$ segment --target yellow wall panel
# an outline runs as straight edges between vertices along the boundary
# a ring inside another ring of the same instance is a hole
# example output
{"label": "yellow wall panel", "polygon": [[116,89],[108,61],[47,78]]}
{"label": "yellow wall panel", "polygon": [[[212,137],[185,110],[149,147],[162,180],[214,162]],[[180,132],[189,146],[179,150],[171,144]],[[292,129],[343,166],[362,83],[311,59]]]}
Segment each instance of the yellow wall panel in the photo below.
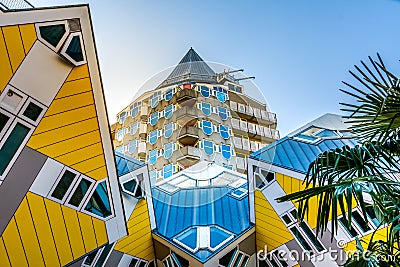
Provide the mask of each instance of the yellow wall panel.
{"label": "yellow wall panel", "polygon": [[106,232],[105,222],[102,222],[104,221],[92,217],[92,220],[94,228],[96,234],[96,238],[98,246],[100,246],[108,242],[107,231]]}
{"label": "yellow wall panel", "polygon": [[4,231],[2,236],[4,241],[5,246],[9,257],[10,262],[12,266],[28,266],[24,251],[24,248],[21,242],[21,241],[15,220],[16,219],[12,218]]}
{"label": "yellow wall panel", "polygon": [[61,209],[61,205],[53,201],[46,199],[44,199],[50,222],[54,238],[58,253],[61,265],[65,265],[73,260],[73,257],[65,225]]}
{"label": "yellow wall panel", "polygon": [[[374,240],[386,240],[387,236],[387,228],[380,228],[376,233],[373,239]],[[346,244],[343,249],[346,251],[355,251],[357,250],[356,245],[356,240],[354,240]],[[363,245],[364,249],[367,249],[367,245],[371,239],[372,233],[369,234],[364,236],[359,239],[362,240],[366,242],[367,243],[363,243],[362,241],[362,247]]]}
{"label": "yellow wall panel", "polygon": [[70,81],[84,78],[89,77],[88,65],[86,63],[85,65],[77,66],[79,67],[74,67],[69,75],[66,80],[67,82]]}
{"label": "yellow wall panel", "polygon": [[12,76],[12,70],[11,65],[9,59],[7,50],[3,35],[3,32],[1,28],[0,29],[0,79],[0,94],[2,91],[8,83]]}
{"label": "yellow wall panel", "polygon": [[274,210],[268,201],[265,197],[261,191],[255,190],[255,204],[256,226],[256,236],[258,247],[257,245],[257,250],[263,249],[266,244],[269,249],[274,249],[287,242],[294,238]]}
{"label": "yellow wall panel", "polygon": [[100,141],[100,135],[98,131],[92,131],[94,132],[89,132],[76,137],[75,137],[65,140],[40,148],[36,149],[40,152],[48,156],[53,158],[73,151],[78,149]]}
{"label": "yellow wall panel", "polygon": [[147,203],[145,199],[141,199],[137,204],[134,210],[129,219],[128,224],[128,236],[123,238],[118,241],[114,249],[130,255],[148,260],[154,259],[154,250],[151,232],[150,222],[148,216]]}
{"label": "yellow wall panel", "polygon": [[[104,155],[102,154],[100,155],[99,155],[81,162],[76,164],[71,165],[71,167],[79,171],[80,172],[85,174],[89,176],[88,173],[89,172],[98,168],[105,165]],[[91,178],[93,178],[97,180],[97,178],[93,177]]]}
{"label": "yellow wall panel", "polygon": [[83,78],[85,79],[81,79],[69,82],[64,83],[64,84],[55,98],[55,99],[59,99],[65,97],[71,96],[77,94],[89,91],[93,91],[91,85],[90,78]]}
{"label": "yellow wall panel", "polygon": [[25,251],[27,259],[30,264],[34,263],[39,266],[44,265],[42,254],[36,234],[36,232],[26,198],[24,198],[17,210],[15,214],[15,218],[24,247],[27,248]]}
{"label": "yellow wall panel", "polygon": [[86,173],[86,175],[93,178],[97,180],[100,180],[108,176],[107,170],[106,166],[103,166],[99,168],[92,171]]}
{"label": "yellow wall panel", "polygon": [[34,24],[26,24],[24,25],[20,25],[19,27],[23,43],[25,54],[27,54],[33,45],[37,38]]}
{"label": "yellow wall panel", "polygon": [[31,148],[36,149],[50,145],[68,139],[82,135],[84,133],[92,132],[97,130],[97,118],[91,119],[76,123],[52,130],[33,135],[29,140],[28,144]]}
{"label": "yellow wall panel", "polygon": [[46,113],[46,116],[56,114],[75,109],[95,103],[94,102],[93,95],[91,91],[90,92],[86,92],[79,94],[67,97],[54,100]]}
{"label": "yellow wall panel", "polygon": [[0,235],[0,260],[1,266],[7,267],[11,266],[9,262],[8,256],[3,242],[3,239]]}
{"label": "yellow wall panel", "polygon": [[83,238],[86,251],[91,251],[98,247],[97,244],[94,230],[92,222],[91,216],[88,215],[80,212],[78,212],[78,217],[81,231],[82,231]]}
{"label": "yellow wall panel", "polygon": [[[98,127],[95,108],[93,104],[88,106],[87,106],[54,115],[48,116],[45,115],[34,132],[34,135],[56,129],[67,127],[76,127],[80,129],[80,127],[77,127],[77,123],[83,122],[87,120],[88,121],[92,121],[94,129]],[[79,130],[81,132],[84,130]]]}
{"label": "yellow wall panel", "polygon": [[15,72],[23,60],[25,56],[25,53],[21,37],[18,26],[6,26],[8,27],[3,27],[3,32],[7,48],[9,55],[12,68],[13,72]]}
{"label": "yellow wall panel", "polygon": [[82,161],[82,159],[87,159],[93,156],[94,155],[98,155],[103,153],[102,146],[103,145],[99,142],[92,145],[87,146],[63,155],[55,158],[58,161],[66,163],[66,165],[72,165]]}
{"label": "yellow wall panel", "polygon": [[27,195],[28,202],[39,241],[46,267],[47,266],[60,266],[57,252],[49,222],[43,198],[35,194],[28,192]]}
{"label": "yellow wall panel", "polygon": [[62,206],[62,210],[64,217],[65,222],[72,250],[74,259],[78,258],[84,255],[86,251],[85,250],[80,227],[78,219],[78,216],[76,211],[70,208],[63,205]]}

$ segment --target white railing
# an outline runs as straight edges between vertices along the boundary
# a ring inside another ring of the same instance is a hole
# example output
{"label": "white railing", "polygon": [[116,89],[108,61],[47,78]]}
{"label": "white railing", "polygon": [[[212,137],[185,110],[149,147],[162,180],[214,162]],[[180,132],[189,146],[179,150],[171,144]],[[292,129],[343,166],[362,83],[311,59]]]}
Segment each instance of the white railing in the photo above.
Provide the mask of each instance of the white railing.
{"label": "white railing", "polygon": [[280,135],[278,130],[252,123],[234,118],[231,119],[232,127],[234,129],[235,129],[250,133],[255,134],[276,140],[280,139]]}

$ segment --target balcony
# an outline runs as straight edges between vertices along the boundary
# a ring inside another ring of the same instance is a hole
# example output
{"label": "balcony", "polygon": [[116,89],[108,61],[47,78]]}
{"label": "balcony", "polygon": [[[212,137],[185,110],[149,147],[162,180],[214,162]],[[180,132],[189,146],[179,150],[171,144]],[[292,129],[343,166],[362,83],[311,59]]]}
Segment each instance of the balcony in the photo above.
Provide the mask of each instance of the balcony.
{"label": "balcony", "polygon": [[146,139],[147,135],[147,124],[143,123],[140,123],[139,132],[139,137],[142,139]]}
{"label": "balcony", "polygon": [[191,166],[198,162],[200,160],[201,156],[201,152],[198,148],[191,146],[186,146],[179,149],[177,158],[177,162],[183,166],[186,167]]}
{"label": "balcony", "polygon": [[140,119],[143,121],[147,121],[147,119],[149,115],[149,109],[150,109],[148,105],[142,105],[140,109]]}
{"label": "balcony", "polygon": [[145,157],[147,152],[146,146],[146,142],[144,141],[140,141],[138,144],[138,156],[141,157]]}
{"label": "balcony", "polygon": [[176,111],[174,113],[173,117],[176,122],[181,125],[185,125],[189,123],[188,122],[199,117],[199,110],[195,107],[184,106]]}
{"label": "balcony", "polygon": [[270,125],[275,125],[277,122],[277,118],[275,113],[272,113],[265,110],[257,109],[259,108],[254,108],[248,105],[243,104],[232,101],[230,101],[230,107],[232,111],[236,112],[238,116],[247,120],[253,121],[257,123],[257,124]]}
{"label": "balcony", "polygon": [[182,90],[177,92],[176,95],[176,101],[179,103],[181,103],[188,100],[197,98],[197,92],[191,89],[184,89]]}
{"label": "balcony", "polygon": [[191,126],[184,126],[186,127],[182,127],[182,128],[177,139],[178,139],[181,144],[185,146],[194,146],[197,142],[199,139],[199,128]]}

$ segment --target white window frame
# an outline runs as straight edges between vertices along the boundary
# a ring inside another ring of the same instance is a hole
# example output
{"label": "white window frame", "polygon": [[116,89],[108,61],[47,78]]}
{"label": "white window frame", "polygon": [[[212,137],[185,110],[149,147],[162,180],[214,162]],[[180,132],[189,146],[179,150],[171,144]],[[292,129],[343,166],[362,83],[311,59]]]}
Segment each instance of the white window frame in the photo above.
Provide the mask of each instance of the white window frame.
{"label": "white window frame", "polygon": [[[1,107],[9,112],[11,112],[15,116],[18,114],[28,98],[28,96],[24,93],[16,88],[10,85],[7,85],[5,89],[3,91],[0,96],[0,107]],[[19,104],[13,109],[4,103],[3,100],[4,98],[9,97],[8,95],[9,91],[13,91],[10,93],[15,93],[20,96],[22,98]]]}
{"label": "white window frame", "polygon": [[[73,64],[73,65],[78,66],[82,65],[87,63],[86,58],[85,46],[84,46],[82,33],[80,32],[71,32],[73,33],[69,34],[63,45],[62,49],[60,50],[60,54]],[[76,37],[77,35],[81,46],[82,53],[82,57],[83,57],[82,61],[76,61],[66,53],[66,49],[67,50],[70,43],[74,37]]]}
{"label": "white window frame", "polygon": [[[85,203],[87,198],[90,194],[93,189],[94,185],[96,184],[96,180],[84,175],[79,175],[79,176],[73,187],[70,191],[65,201],[65,203],[64,205],[74,209],[82,210],[83,203]],[[91,183],[87,191],[81,201],[78,207],[75,206],[68,203],[72,197],[72,196],[79,185],[82,179],[88,180]]]}
{"label": "white window frame", "polygon": [[[99,219],[103,221],[107,221],[110,218],[115,216],[115,214],[112,196],[111,195],[111,190],[108,179],[106,178],[96,182],[90,193],[86,199],[82,207],[81,212],[91,216]],[[109,202],[110,206],[110,210],[111,214],[107,217],[102,217],[98,215],[85,210],[85,208],[90,200],[96,189],[98,184],[102,183],[104,181],[106,182],[107,192]]]}
{"label": "white window frame", "polygon": [[[347,227],[343,225],[343,223],[339,220],[344,216],[342,215],[338,216],[339,223],[338,225],[342,230],[348,237],[350,241],[349,242],[356,239],[357,237],[361,237],[369,234],[376,230],[377,228],[370,218],[367,213],[367,220],[366,222],[371,229],[371,230],[364,232],[358,224],[352,217],[352,220],[351,225],[357,233],[358,235],[354,237],[351,236]],[[351,210],[353,214],[353,212],[358,212],[362,219],[365,220],[365,219],[361,210],[358,206]]]}
{"label": "white window frame", "polygon": [[[65,166],[55,181],[49,192],[47,196],[47,198],[52,200],[61,204],[64,204],[67,198],[69,198],[69,196],[71,192],[75,187],[77,180],[79,180],[80,173],[73,169],[67,166]],[[52,196],[53,193],[60,181],[62,177],[66,171],[69,171],[75,174],[75,178],[74,179],[71,183],[68,189],[65,194],[61,200]],[[77,209],[75,206],[74,209]]]}
{"label": "white window frame", "polygon": [[[38,39],[53,51],[58,52],[60,49],[64,44],[69,35],[70,32],[68,22],[65,20],[61,20],[63,21],[54,21],[50,22],[40,23],[35,24],[36,31]],[[41,36],[40,31],[40,27],[44,26],[48,26],[59,25],[62,24],[64,25],[66,31],[63,36],[60,40],[56,47],[53,46],[49,43]]]}
{"label": "white window frame", "polygon": [[[87,257],[87,255],[84,259],[81,266],[84,267],[95,267],[106,245],[103,246],[97,250],[96,255],[91,265],[88,265],[84,263]],[[105,259],[104,263],[106,263],[114,248],[117,242],[115,242],[109,252],[106,258]]]}
{"label": "white window frame", "polygon": [[6,176],[9,172],[12,167],[31,136],[35,129],[33,126],[25,121],[14,115],[10,117],[11,123],[9,128],[4,127],[6,130],[3,138],[1,139],[0,144],[0,149],[2,148],[12,132],[16,125],[19,123],[28,128],[30,128],[28,132],[21,143],[9,162],[2,175],[0,175],[0,181],[3,181]]}
{"label": "white window frame", "polygon": [[0,132],[0,143],[1,145],[1,140],[6,137],[6,133],[9,129],[13,123],[13,122],[15,119],[15,115],[1,108],[0,109],[0,113],[1,113],[9,117],[9,118],[4,127]]}
{"label": "white window frame", "polygon": [[[39,102],[30,97],[29,96],[27,100],[26,100],[19,113],[18,116],[22,118],[35,126],[37,126],[43,117],[46,111],[47,111],[47,107]],[[30,103],[32,103],[42,108],[42,110],[35,122],[34,121],[24,115],[23,114],[27,108]]]}

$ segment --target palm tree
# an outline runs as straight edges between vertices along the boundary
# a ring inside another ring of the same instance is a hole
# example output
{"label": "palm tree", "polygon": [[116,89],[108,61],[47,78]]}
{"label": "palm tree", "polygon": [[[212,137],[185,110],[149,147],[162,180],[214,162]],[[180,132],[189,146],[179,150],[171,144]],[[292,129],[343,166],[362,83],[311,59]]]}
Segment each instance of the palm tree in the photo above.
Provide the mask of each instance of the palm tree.
{"label": "palm tree", "polygon": [[[355,104],[341,103],[342,109],[346,114],[344,117],[350,125],[351,132],[358,137],[359,144],[354,147],[347,146],[320,154],[310,165],[304,181],[307,189],[281,197],[277,201],[295,201],[299,203],[298,219],[302,220],[312,212],[316,212],[317,220],[317,233],[322,235],[330,223],[332,231],[332,237],[337,232],[339,215],[344,215],[342,220],[350,229],[352,220],[351,208],[356,204],[360,207],[364,218],[367,222],[367,212],[374,214],[380,223],[380,227],[386,228],[386,237],[383,241],[375,237],[376,229],[369,241],[357,240],[357,248],[360,254],[368,250],[368,257],[360,257],[356,255],[348,259],[345,266],[400,266],[400,169],[399,159],[400,149],[400,80],[386,68],[378,53],[376,62],[369,56],[369,64],[361,62],[361,67],[355,66],[356,72],[349,72],[358,82],[358,87],[344,82],[348,90],[341,90],[356,100]],[[319,205],[319,211],[310,211],[308,202],[312,198],[317,198]]]}

